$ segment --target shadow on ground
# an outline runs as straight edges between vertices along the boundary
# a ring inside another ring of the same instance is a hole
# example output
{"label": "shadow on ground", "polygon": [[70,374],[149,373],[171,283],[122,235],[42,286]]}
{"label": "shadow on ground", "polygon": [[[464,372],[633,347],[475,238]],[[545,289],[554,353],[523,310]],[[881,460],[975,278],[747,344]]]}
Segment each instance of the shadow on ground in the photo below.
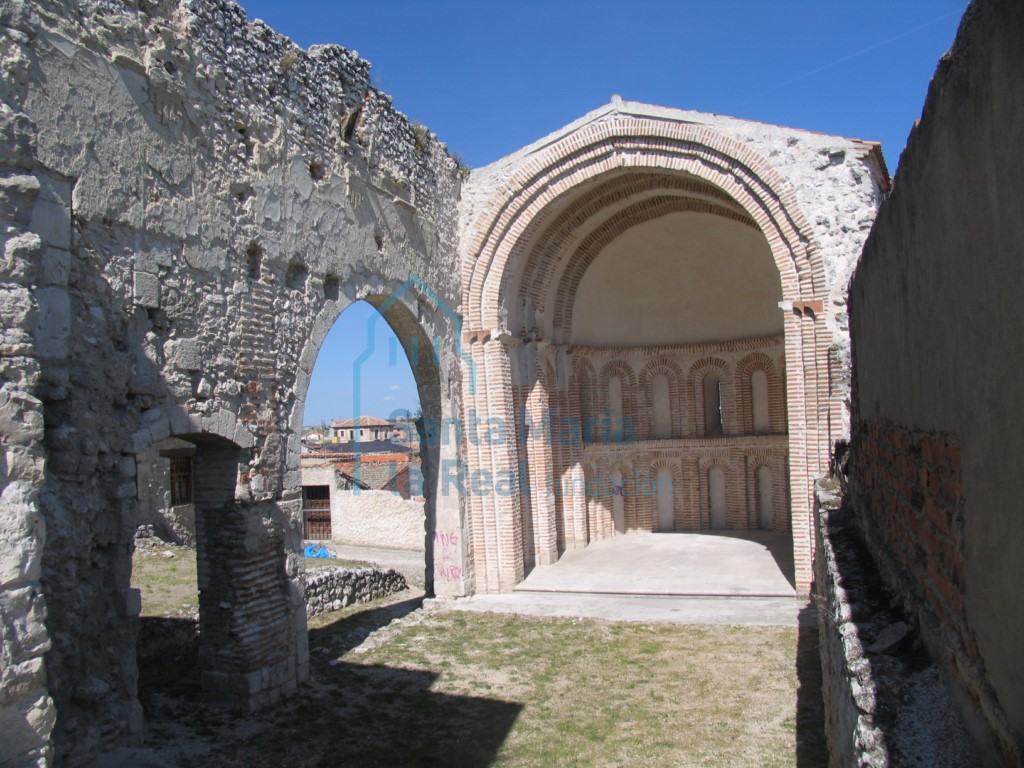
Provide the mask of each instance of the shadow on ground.
{"label": "shadow on ground", "polygon": [[200,683],[197,641],[179,649],[177,654],[148,654],[140,660],[140,695],[146,715],[147,762],[135,762],[135,766],[152,765],[251,767],[306,766],[463,766],[475,768],[492,765],[522,709],[519,703],[487,698],[439,693],[431,690],[440,672],[362,664],[352,650],[374,631],[412,613],[422,605],[422,596],[324,621],[310,632],[311,680],[295,695],[256,715],[233,714],[204,701]]}
{"label": "shadow on ground", "polygon": [[798,681],[796,725],[796,768],[819,768],[828,765],[828,752],[825,734],[824,706],[822,692],[822,675],[817,607],[811,603],[800,610],[796,664]]}

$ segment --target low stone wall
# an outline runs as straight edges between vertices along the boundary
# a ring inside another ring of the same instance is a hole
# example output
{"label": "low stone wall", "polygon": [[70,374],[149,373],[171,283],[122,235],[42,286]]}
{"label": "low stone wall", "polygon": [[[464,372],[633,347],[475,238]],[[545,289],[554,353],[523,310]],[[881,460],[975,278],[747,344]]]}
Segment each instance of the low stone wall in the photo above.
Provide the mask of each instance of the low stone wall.
{"label": "low stone wall", "polygon": [[840,496],[819,486],[816,497],[816,551],[814,564],[823,680],[822,685],[830,768],[886,768],[890,765],[962,766],[974,764],[975,748],[953,703],[951,689],[920,641],[919,634],[881,579],[877,567],[863,541],[852,513],[843,506]]}
{"label": "low stone wall", "polygon": [[[326,568],[308,572],[305,597],[308,617],[343,608],[355,603],[366,602],[405,590],[408,585],[403,575],[392,569],[369,568],[363,569]],[[197,613],[171,617],[146,617],[142,622],[137,654],[140,665],[159,658],[179,653],[199,640],[199,621]]]}
{"label": "low stone wall", "polygon": [[307,608],[307,617],[339,609],[358,602],[365,602],[396,593],[408,588],[405,577],[393,569],[383,569],[377,568],[359,569],[325,568],[311,574],[307,572],[305,599]]}

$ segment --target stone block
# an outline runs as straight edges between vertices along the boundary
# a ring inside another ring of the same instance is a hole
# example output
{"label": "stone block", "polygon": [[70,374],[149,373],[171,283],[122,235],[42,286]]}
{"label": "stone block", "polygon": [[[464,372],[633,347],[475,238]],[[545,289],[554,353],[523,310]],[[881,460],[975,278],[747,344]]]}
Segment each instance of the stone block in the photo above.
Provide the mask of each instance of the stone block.
{"label": "stone block", "polygon": [[52,247],[47,247],[44,251],[39,270],[39,283],[44,286],[49,285],[66,287],[70,276],[71,256],[70,251]]}
{"label": "stone block", "polygon": [[11,589],[0,593],[0,622],[5,628],[3,639],[4,650],[15,663],[40,655],[50,649],[50,642],[45,625],[45,607],[42,595],[35,586],[27,586],[19,589]]}
{"label": "stone block", "polygon": [[0,550],[0,588],[38,580],[41,572],[41,561],[44,533],[43,522],[37,505],[23,494],[11,493],[9,485],[0,501],[0,538],[4,543]]}
{"label": "stone block", "polygon": [[158,277],[154,274],[137,270],[134,270],[133,291],[134,301],[136,305],[148,308],[159,308],[160,304],[160,282]]}
{"label": "stone block", "polygon": [[41,358],[58,359],[66,358],[68,353],[68,338],[70,333],[71,315],[70,299],[65,289],[53,286],[37,290],[35,296],[39,309],[36,335],[37,353]]}
{"label": "stone block", "polygon": [[0,707],[0,733],[4,734],[0,742],[0,765],[25,765],[35,761],[26,759],[31,753],[47,751],[47,744],[56,719],[56,711],[52,701],[43,689],[35,699],[27,699],[11,706]]}
{"label": "stone block", "polygon": [[29,226],[32,231],[38,234],[47,245],[66,250],[71,250],[71,225],[70,208],[64,205],[45,200],[39,200],[33,209]]}
{"label": "stone block", "polygon": [[39,259],[44,247],[41,238],[34,233],[24,232],[6,239],[4,246],[4,258],[0,274],[6,279],[21,282],[29,282],[35,270]]}
{"label": "stone block", "polygon": [[38,488],[43,482],[43,473],[44,461],[32,450],[19,445],[11,445],[3,458],[5,466],[3,484],[17,480],[23,480],[30,483]]}
{"label": "stone block", "polygon": [[37,173],[34,178],[37,185],[39,200],[47,201],[70,209],[72,202],[72,185],[70,181],[63,178],[59,178],[47,173]]}
{"label": "stone block", "polygon": [[202,369],[204,364],[202,350],[202,346],[197,339],[173,339],[164,344],[164,352],[168,366],[175,369],[185,371],[198,371]]}
{"label": "stone block", "polygon": [[31,176],[14,176],[10,177],[0,178],[0,211],[6,219],[12,220],[24,225],[29,223],[40,189],[38,180]]}
{"label": "stone block", "polygon": [[33,318],[34,309],[31,302],[31,296],[27,290],[20,288],[14,287],[0,290],[0,321],[5,328],[25,328],[30,326]]}
{"label": "stone block", "polygon": [[4,705],[10,702],[27,697],[44,688],[46,684],[46,676],[45,663],[43,657],[38,657],[16,664],[9,665],[0,670],[0,705]]}
{"label": "stone block", "polygon": [[171,267],[173,264],[173,257],[169,252],[161,250],[153,250],[137,254],[136,259],[136,270],[158,276],[160,267]]}
{"label": "stone block", "polygon": [[34,397],[21,390],[0,389],[0,426],[7,446],[18,446],[33,447],[43,437],[43,420],[41,403]]}

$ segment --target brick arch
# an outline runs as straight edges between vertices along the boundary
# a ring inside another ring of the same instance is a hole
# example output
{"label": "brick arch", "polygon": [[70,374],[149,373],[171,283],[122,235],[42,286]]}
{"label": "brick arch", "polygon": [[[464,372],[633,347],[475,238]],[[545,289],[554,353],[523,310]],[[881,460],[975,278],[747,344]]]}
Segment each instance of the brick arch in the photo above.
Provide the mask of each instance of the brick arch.
{"label": "brick arch", "polygon": [[753,407],[751,391],[751,379],[754,372],[760,370],[766,374],[768,385],[769,411],[769,425],[771,433],[781,434],[786,431],[785,384],[774,361],[767,355],[761,352],[754,352],[743,358],[737,366],[735,380],[738,431],[742,434],[753,434]]}
{"label": "brick arch", "polygon": [[684,405],[685,374],[681,366],[670,358],[663,356],[647,363],[638,375],[639,395],[647,398],[638,430],[640,435],[650,439],[654,437],[653,398],[652,386],[654,378],[662,373],[668,378],[671,415],[671,438],[680,438],[685,434],[683,421]]}
{"label": "brick arch", "polygon": [[616,375],[622,379],[622,401],[623,419],[630,422],[633,426],[634,434],[639,430],[639,423],[638,405],[636,401],[636,376],[631,366],[625,360],[612,360],[604,365],[601,369],[597,379],[598,390],[596,399],[599,405],[598,417],[602,420],[611,407],[608,394],[608,385],[611,378]]}
{"label": "brick arch", "polygon": [[[681,503],[683,495],[683,474],[682,461],[677,457],[673,457],[658,455],[651,462],[649,472],[656,489],[658,475],[662,469],[667,469],[671,473],[673,488],[673,504],[675,508],[675,526],[677,530],[682,528],[682,512]],[[657,512],[655,508],[652,530],[657,530]]]}
{"label": "brick arch", "polygon": [[784,300],[811,299],[825,292],[825,276],[813,233],[799,206],[794,188],[756,151],[705,126],[620,115],[612,119],[588,125],[539,152],[503,185],[508,193],[498,198],[482,214],[471,231],[463,281],[466,290],[468,327],[472,330],[501,328],[501,288],[513,247],[544,221],[543,212],[553,202],[594,177],[623,168],[655,169],[688,175],[715,185],[731,197],[754,221],[766,236],[782,281]]}
{"label": "brick arch", "polygon": [[758,516],[758,488],[756,474],[761,467],[765,467],[771,472],[771,493],[773,510],[772,530],[788,529],[788,520],[785,512],[787,505],[787,497],[785,479],[786,457],[768,449],[749,451],[746,457],[748,509],[749,521],[752,527],[760,527]]}
{"label": "brick arch", "polygon": [[692,364],[689,374],[689,386],[693,411],[692,425],[697,437],[704,437],[706,433],[704,402],[703,381],[708,374],[715,373],[719,375],[722,386],[722,418],[723,432],[727,434],[726,429],[727,420],[726,415],[727,408],[733,408],[733,398],[728,396],[730,391],[733,379],[732,371],[728,363],[720,358],[704,358]]}
{"label": "brick arch", "polygon": [[[707,204],[750,223],[754,224],[726,193],[714,185],[689,176],[653,171],[636,170],[628,173],[611,173],[609,178],[594,189],[581,194],[566,208],[555,215],[546,210],[539,215],[535,228],[542,230],[535,240],[521,237],[512,250],[511,264],[516,264],[525,258],[520,285],[535,285],[543,282],[545,274],[550,275],[549,266],[576,236],[576,230],[582,223],[599,217],[607,210],[625,200],[641,198],[654,194],[661,196],[676,195]],[[534,290],[525,293],[538,293]]]}

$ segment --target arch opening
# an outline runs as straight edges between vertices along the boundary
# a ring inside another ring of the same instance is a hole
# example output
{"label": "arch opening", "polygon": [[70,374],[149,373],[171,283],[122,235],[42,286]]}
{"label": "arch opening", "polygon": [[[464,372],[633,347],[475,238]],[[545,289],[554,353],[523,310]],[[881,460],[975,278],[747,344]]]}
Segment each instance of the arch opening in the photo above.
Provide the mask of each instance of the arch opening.
{"label": "arch opening", "polygon": [[[337,313],[318,348],[303,401],[300,453],[294,458],[301,474],[301,522],[304,552],[321,554],[319,547],[346,560],[389,563],[405,574],[410,583],[431,593],[433,582],[433,529],[426,499],[436,486],[436,464],[423,455],[431,449],[423,438],[428,430],[440,426],[438,403],[436,353],[434,344],[403,303],[388,301],[388,297],[372,294]],[[306,558],[307,569],[333,563],[331,558]]]}
{"label": "arch opening", "polygon": [[[826,285],[815,239],[785,179],[763,157],[705,125],[671,124],[654,116],[613,115],[609,121],[586,125],[540,151],[537,161],[523,166],[474,226],[466,274],[468,324],[489,335],[493,328],[561,363],[571,379],[584,361],[597,372],[621,363],[624,409],[635,412],[637,449],[600,436],[549,454],[566,468],[582,461],[606,468],[618,462],[634,466],[636,483],[653,482],[652,466],[665,459],[695,468],[719,461],[739,467],[762,455],[784,468],[787,488],[775,498],[787,508],[774,514],[790,528],[790,483],[795,490],[812,462],[821,460],[811,438],[794,443],[790,457],[789,419],[805,420],[828,395],[809,361],[822,349],[815,339],[819,329],[793,319],[815,320],[811,313],[788,314],[779,310],[789,301],[815,306]],[[756,528],[754,483],[741,471],[725,473],[725,516],[731,528]],[[671,389],[673,437],[664,438],[664,416],[654,413],[653,381],[640,375],[656,358],[679,366],[679,387]],[[769,431],[754,431],[747,357],[768,358]],[[695,473],[680,498],[683,529],[708,526],[707,478]],[[707,435],[702,380],[710,362],[719,370],[719,433]],[[556,415],[585,425],[595,414],[581,411],[581,403],[608,401],[601,385],[555,406]],[[634,503],[639,530],[657,528],[656,503],[638,496]],[[806,535],[808,509],[801,487],[799,531],[794,521],[793,537]],[[577,547],[600,535],[601,525],[593,525]],[[731,259],[733,267],[712,276]],[[589,497],[578,508],[592,509]],[[803,589],[806,572],[796,578]]]}

